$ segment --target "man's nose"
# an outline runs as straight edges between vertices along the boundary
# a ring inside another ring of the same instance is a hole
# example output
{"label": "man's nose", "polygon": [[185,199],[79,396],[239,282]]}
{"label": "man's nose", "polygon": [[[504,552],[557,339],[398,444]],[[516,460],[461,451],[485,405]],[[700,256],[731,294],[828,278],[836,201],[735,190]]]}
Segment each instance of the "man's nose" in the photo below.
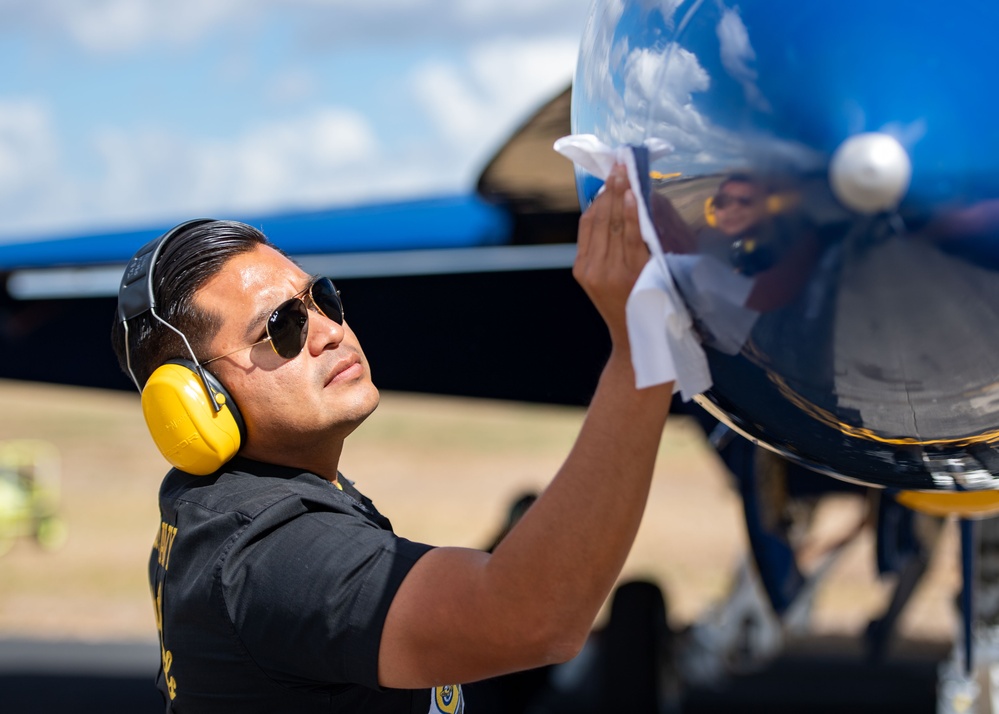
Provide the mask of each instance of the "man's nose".
{"label": "man's nose", "polygon": [[329,347],[336,347],[343,341],[345,333],[344,326],[331,319],[318,310],[312,309],[309,313],[309,333],[308,338],[310,350],[316,355]]}

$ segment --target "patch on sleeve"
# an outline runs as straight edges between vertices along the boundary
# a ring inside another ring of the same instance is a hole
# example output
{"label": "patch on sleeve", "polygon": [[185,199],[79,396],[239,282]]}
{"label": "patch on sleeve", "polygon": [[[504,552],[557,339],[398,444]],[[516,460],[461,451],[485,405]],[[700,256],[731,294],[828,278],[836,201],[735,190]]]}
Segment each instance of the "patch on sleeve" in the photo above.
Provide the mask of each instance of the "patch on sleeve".
{"label": "patch on sleeve", "polygon": [[431,705],[428,714],[464,714],[465,709],[462,690],[460,685],[448,685],[435,688],[431,692]]}

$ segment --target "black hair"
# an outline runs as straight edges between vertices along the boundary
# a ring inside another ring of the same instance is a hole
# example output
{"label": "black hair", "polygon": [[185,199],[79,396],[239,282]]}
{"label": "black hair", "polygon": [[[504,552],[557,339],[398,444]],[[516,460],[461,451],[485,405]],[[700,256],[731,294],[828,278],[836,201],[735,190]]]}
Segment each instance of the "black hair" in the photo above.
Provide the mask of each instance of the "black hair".
{"label": "black hair", "polygon": [[726,185],[733,183],[743,183],[762,188],[762,185],[759,178],[747,172],[734,172],[725,177],[718,186],[717,191],[719,194]]}
{"label": "black hair", "polygon": [[[175,234],[164,244],[153,269],[156,314],[186,336],[199,360],[204,358],[204,350],[220,328],[223,316],[209,310],[198,309],[194,302],[194,294],[221,270],[233,257],[250,251],[259,245],[272,245],[258,229],[240,222],[216,220],[193,225]],[[155,369],[170,359],[181,358],[190,359],[190,353],[178,335],[147,312],[130,320],[128,326],[129,354],[132,371],[139,384],[143,386]],[[111,333],[112,346],[122,370],[128,375],[128,365],[125,348],[126,332],[116,313]]]}

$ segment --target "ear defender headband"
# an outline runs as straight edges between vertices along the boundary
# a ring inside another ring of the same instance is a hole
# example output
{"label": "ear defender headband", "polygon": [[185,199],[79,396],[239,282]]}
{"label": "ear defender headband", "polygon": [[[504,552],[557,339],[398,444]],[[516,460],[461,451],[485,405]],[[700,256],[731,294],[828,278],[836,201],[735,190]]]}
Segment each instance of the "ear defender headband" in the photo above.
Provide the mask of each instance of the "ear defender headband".
{"label": "ear defender headband", "polygon": [[[118,317],[124,329],[126,361],[129,374],[140,391],[143,413],[152,438],[165,459],[176,468],[195,475],[207,475],[219,469],[237,453],[245,437],[245,427],[235,403],[221,383],[199,363],[185,334],[157,315],[154,293],[154,266],[165,244],[175,236],[189,229],[213,221],[209,219],[196,219],[179,225],[141,248],[132,258],[126,267],[119,290]],[[128,322],[147,312],[156,320],[178,335],[186,346],[191,359],[172,359],[155,370],[144,385],[140,385],[132,369],[129,347]]]}

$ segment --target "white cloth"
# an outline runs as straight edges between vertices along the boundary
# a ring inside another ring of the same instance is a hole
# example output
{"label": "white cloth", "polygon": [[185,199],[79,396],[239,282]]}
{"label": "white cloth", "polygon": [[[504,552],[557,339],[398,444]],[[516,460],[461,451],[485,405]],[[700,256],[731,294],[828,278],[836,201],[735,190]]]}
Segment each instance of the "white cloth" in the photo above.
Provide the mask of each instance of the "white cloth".
{"label": "white cloth", "polygon": [[[636,375],[636,388],[642,388],[673,381],[675,391],[680,391],[685,402],[712,386],[706,356],[693,329],[690,314],[672,278],[642,193],[634,152],[630,146],[609,147],[593,135],[582,134],[563,137],[555,142],[555,150],[592,175],[605,180],[616,163],[625,165],[638,207],[640,232],[651,253],[650,259],[640,275],[628,299],[626,310],[633,364]],[[669,144],[661,142],[646,142],[650,162],[672,150]]]}

